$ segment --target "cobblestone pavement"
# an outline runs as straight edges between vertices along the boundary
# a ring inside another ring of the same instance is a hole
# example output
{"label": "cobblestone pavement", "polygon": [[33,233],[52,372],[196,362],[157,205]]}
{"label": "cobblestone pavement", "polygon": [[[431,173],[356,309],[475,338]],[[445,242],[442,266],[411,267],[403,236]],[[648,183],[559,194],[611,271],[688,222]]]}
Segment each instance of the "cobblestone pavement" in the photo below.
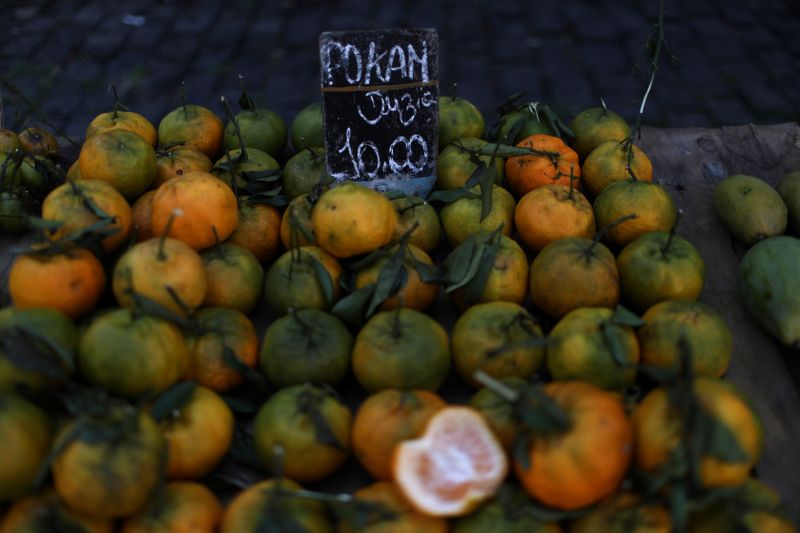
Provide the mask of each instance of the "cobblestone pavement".
{"label": "cobblestone pavement", "polygon": [[[319,97],[318,35],[324,30],[394,27],[434,27],[440,34],[440,76],[443,94],[453,82],[458,82],[458,94],[474,101],[491,121],[497,117],[496,108],[508,94],[525,90],[530,98],[547,102],[569,119],[577,110],[597,104],[601,96],[611,108],[633,120],[645,83],[646,57],[642,56],[643,72],[631,73],[656,16],[657,0],[457,0],[370,0],[278,0],[131,0],[121,1],[5,0],[0,25],[0,91],[4,96],[6,124],[13,128],[47,121],[67,135],[81,135],[90,118],[112,105],[106,88],[114,82],[124,103],[155,121],[178,104],[178,83],[186,81],[190,100],[221,112],[218,96],[238,97],[238,73],[244,74],[256,102],[278,111],[288,122],[300,108]],[[666,38],[679,63],[673,68],[663,60],[643,123],[660,126],[709,126],[750,123],[769,124],[800,119],[800,4],[795,0],[666,0]]]}

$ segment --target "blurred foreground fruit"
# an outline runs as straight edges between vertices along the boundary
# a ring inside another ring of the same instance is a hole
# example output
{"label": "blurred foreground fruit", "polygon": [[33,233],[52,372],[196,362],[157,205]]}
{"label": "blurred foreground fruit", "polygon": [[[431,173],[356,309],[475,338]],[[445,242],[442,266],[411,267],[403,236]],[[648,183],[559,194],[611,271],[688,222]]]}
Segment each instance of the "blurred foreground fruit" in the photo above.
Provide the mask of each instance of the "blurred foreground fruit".
{"label": "blurred foreground fruit", "polygon": [[84,533],[112,533],[114,529],[113,519],[99,518],[80,513],[67,507],[52,488],[47,488],[32,495],[16,500],[5,515],[0,520],[0,533],[48,533],[52,531],[80,531]]}
{"label": "blurred foreground fruit", "polygon": [[166,485],[162,491],[158,491],[147,505],[134,515],[126,518],[120,531],[122,533],[213,533],[217,531],[222,515],[222,507],[216,495],[204,485],[194,482],[173,482]]}
{"label": "blurred foreground fruit", "polygon": [[383,510],[394,515],[387,518],[371,520],[366,526],[359,524],[354,519],[351,523],[346,517],[339,522],[338,533],[389,533],[393,532],[424,533],[446,533],[449,529],[446,519],[428,516],[415,510],[403,496],[396,485],[387,481],[379,481],[355,491],[353,496],[357,502],[378,505]]}
{"label": "blurred foreground fruit", "polygon": [[47,454],[50,449],[53,435],[53,428],[50,420],[43,410],[16,394],[0,393],[0,439],[3,443],[3,453],[0,457],[0,502],[15,500],[31,492],[34,488],[34,482]]}
{"label": "blurred foreground fruit", "polygon": [[402,442],[395,449],[392,461],[392,469],[396,483],[405,497],[413,506],[426,515],[447,517],[465,515],[496,492],[506,475],[508,468],[508,462],[503,449],[480,414],[469,407],[453,406],[441,409],[431,418],[422,436],[416,439]]}
{"label": "blurred foreground fruit", "polygon": [[515,459],[514,466],[517,477],[531,496],[548,506],[564,510],[575,510],[598,502],[614,493],[624,478],[633,455],[633,428],[619,396],[581,381],[551,382],[544,386],[543,392],[561,412],[560,423],[535,431],[527,437],[527,454]]}
{"label": "blurred foreground fruit", "polygon": [[593,533],[602,531],[609,533],[668,533],[672,531],[670,516],[667,508],[654,502],[647,502],[637,495],[629,492],[621,492],[605,501],[585,515],[571,522],[569,532],[574,533]]}

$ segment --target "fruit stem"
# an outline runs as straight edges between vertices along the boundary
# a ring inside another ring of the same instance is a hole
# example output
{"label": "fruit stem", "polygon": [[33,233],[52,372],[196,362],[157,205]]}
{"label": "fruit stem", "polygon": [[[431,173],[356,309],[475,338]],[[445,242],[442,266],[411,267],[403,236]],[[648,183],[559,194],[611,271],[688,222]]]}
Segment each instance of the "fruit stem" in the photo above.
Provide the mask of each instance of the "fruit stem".
{"label": "fruit stem", "polygon": [[451,86],[450,89],[450,96],[452,101],[455,102],[457,98],[457,86],[458,84],[454,82]]}
{"label": "fruit stem", "polygon": [[233,115],[232,109],[226,97],[221,95],[221,100],[224,106],[229,119],[232,123],[239,143],[240,153],[240,157],[237,158],[237,163],[242,163],[248,161],[248,156],[246,148],[237,118]]}
{"label": "fruit stem", "polygon": [[176,217],[180,216],[184,213],[181,209],[177,208],[172,210],[169,217],[164,229],[160,236],[159,244],[157,254],[157,260],[163,261],[167,259],[164,249],[165,241],[168,236],[172,226]]}
{"label": "fruit stem", "polygon": [[676,234],[677,227],[680,220],[683,211],[679,209],[676,215],[676,219],[670,231],[667,241],[661,249],[662,255],[666,256]]}
{"label": "fruit stem", "polygon": [[211,228],[214,238],[214,249],[220,260],[224,261],[225,259],[224,254],[221,247],[222,242],[220,240],[218,231],[215,225],[212,224]]}
{"label": "fruit stem", "polygon": [[586,249],[585,254],[588,259],[591,256],[595,247],[604,236],[612,229],[623,222],[637,218],[636,212],[621,217],[613,221],[599,230],[597,232],[594,237],[590,246]]}
{"label": "fruit stem", "polygon": [[509,403],[516,403],[519,399],[519,394],[515,391],[498,380],[489,375],[482,370],[478,370],[473,374],[473,378],[487,388],[498,395]]}
{"label": "fruit stem", "polygon": [[[255,103],[250,96],[247,90],[244,82],[245,76],[241,73],[238,75],[240,84],[240,89],[242,93],[242,97],[240,100],[240,107],[251,110],[255,111],[256,108]],[[241,102],[242,100],[246,103],[246,107],[241,106]]]}
{"label": "fruit stem", "polygon": [[303,333],[307,338],[307,340],[310,340],[314,333],[314,329],[308,322],[301,318],[298,311],[293,307],[288,308],[288,313],[296,323],[300,325],[303,331]]}
{"label": "fruit stem", "polygon": [[180,102],[181,100],[181,105],[184,111],[185,116],[188,120],[188,99],[186,89],[186,82],[182,81],[180,85],[179,94]]}
{"label": "fruit stem", "polygon": [[108,90],[112,93],[114,100],[114,107],[112,113],[112,118],[115,123],[118,119],[118,113],[120,105],[118,95],[115,84],[111,84]]}
{"label": "fruit stem", "polygon": [[608,115],[608,110],[607,105],[601,95],[600,99],[602,110],[601,116],[604,117]]}

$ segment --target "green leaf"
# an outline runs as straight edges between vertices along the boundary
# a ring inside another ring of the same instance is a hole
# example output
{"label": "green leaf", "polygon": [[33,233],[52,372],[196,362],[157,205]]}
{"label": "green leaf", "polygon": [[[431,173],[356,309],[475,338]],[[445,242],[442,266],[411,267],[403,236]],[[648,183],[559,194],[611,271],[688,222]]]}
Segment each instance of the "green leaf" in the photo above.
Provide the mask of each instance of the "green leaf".
{"label": "green leaf", "polygon": [[389,249],[391,245],[388,247],[383,247],[373,251],[358,260],[348,263],[348,266],[350,270],[358,272],[365,269],[381,259],[389,257],[394,253]]}
{"label": "green leaf", "polygon": [[257,386],[260,390],[265,391],[269,390],[265,377],[244,363],[237,357],[232,349],[228,345],[223,345],[223,360],[226,365],[244,377],[249,382]]}
{"label": "green leaf", "polygon": [[468,304],[476,303],[481,300],[485,291],[486,285],[493,269],[496,258],[500,248],[498,242],[493,242],[489,243],[482,243],[480,246],[483,250],[478,267],[469,283],[465,286],[464,297]]}
{"label": "green leaf", "polygon": [[4,358],[19,370],[38,373],[54,380],[64,381],[69,378],[70,370],[74,369],[73,355],[61,346],[40,332],[21,325],[16,325],[11,327],[0,329],[0,358]]}
{"label": "green leaf", "polygon": [[363,324],[367,308],[372,297],[372,294],[375,288],[375,284],[373,283],[353,291],[338,301],[330,312],[345,322],[355,326],[359,326]]}
{"label": "green leaf", "polygon": [[463,187],[458,188],[434,191],[429,197],[427,201],[432,202],[436,201],[444,203],[452,203],[463,198],[478,198],[480,196]]}
{"label": "green leaf", "polygon": [[721,461],[728,463],[746,463],[750,461],[751,457],[742,447],[735,433],[721,420],[709,413],[702,406],[697,414],[697,427],[694,429],[703,437],[704,443],[703,449],[705,455],[709,455]]}
{"label": "green leaf", "polygon": [[404,264],[404,248],[401,246],[384,264],[379,273],[371,299],[366,312],[366,317],[371,316],[380,305],[399,291],[405,284],[408,278],[408,274]]}
{"label": "green leaf", "polygon": [[513,443],[512,451],[512,455],[515,463],[519,464],[526,471],[530,469],[530,448],[532,445],[533,434],[529,431],[524,429],[519,431]]}
{"label": "green leaf", "polygon": [[397,520],[399,517],[398,513],[377,502],[361,500],[357,498],[354,498],[347,502],[341,502],[333,503],[332,501],[330,506],[333,512],[339,519],[347,524],[355,531],[361,531],[370,526],[376,525]]}
{"label": "green leaf", "polygon": [[[473,279],[481,266],[482,260],[486,251],[486,247],[481,243],[472,242],[473,246],[469,247],[472,253],[467,260],[452,263],[453,269],[447,271],[447,278],[451,283],[446,287],[445,292],[450,293],[470,283]],[[446,263],[446,267],[451,266]]]}
{"label": "green leaf", "polygon": [[515,407],[515,413],[521,422],[536,435],[546,435],[568,431],[572,424],[568,414],[557,402],[543,392],[540,386],[530,385],[523,388],[520,392],[519,400]]}
{"label": "green leaf", "polygon": [[443,284],[449,284],[457,282],[464,278],[469,268],[471,259],[478,245],[477,240],[477,235],[473,235],[466,239],[448,254],[442,266],[444,274]]}
{"label": "green leaf", "polygon": [[437,265],[424,263],[412,255],[409,258],[412,266],[419,276],[422,282],[430,284],[438,284],[443,283],[443,275],[441,270]]}
{"label": "green leaf", "polygon": [[407,198],[407,195],[402,191],[392,190],[390,190],[383,193],[384,196],[391,201],[392,200],[400,199],[403,198]]}
{"label": "green leaf", "polygon": [[316,440],[320,443],[330,446],[345,453],[346,449],[337,437],[321,410],[321,403],[328,397],[328,393],[322,389],[318,389],[308,385],[307,388],[298,394],[296,408],[298,412],[308,416],[313,426]]}
{"label": "green leaf", "polygon": [[255,105],[253,101],[246,92],[242,92],[242,93],[238,101],[239,106],[243,110],[255,110]]}
{"label": "green leaf", "polygon": [[320,260],[310,254],[306,254],[307,262],[311,267],[323,293],[327,308],[329,308],[333,305],[334,291],[333,279],[328,271]]}
{"label": "green leaf", "polygon": [[151,410],[151,414],[156,421],[163,421],[173,413],[181,410],[191,399],[196,389],[197,383],[194,381],[184,381],[176,384],[171,387],[158,396]]}
{"label": "green leaf", "polygon": [[258,410],[258,406],[241,398],[220,394],[221,399],[223,400],[234,413],[245,414],[250,414],[254,413]]}
{"label": "green leaf", "polygon": [[624,343],[621,337],[622,333],[614,323],[609,321],[605,321],[601,323],[601,329],[605,343],[611,355],[614,362],[621,367],[628,367],[629,363],[626,357],[624,346]]}
{"label": "green leaf", "polygon": [[249,171],[240,172],[242,177],[249,182],[272,183],[280,179],[282,174],[282,169],[267,169],[269,170]]}
{"label": "green leaf", "polygon": [[29,215],[26,219],[27,223],[32,229],[48,231],[54,231],[61,227],[64,223],[64,221],[47,220],[39,217]]}
{"label": "green leaf", "polygon": [[685,486],[681,484],[677,484],[668,492],[670,516],[673,530],[680,532],[686,531],[688,523],[689,512],[688,498],[688,494]]}
{"label": "green leaf", "polygon": [[480,221],[482,222],[489,215],[492,210],[492,198],[493,187],[496,177],[496,168],[493,164],[486,169],[480,179],[481,197],[481,212]]}
{"label": "green leaf", "polygon": [[621,305],[617,305],[614,311],[614,313],[611,319],[614,323],[624,326],[635,328],[637,328],[645,325],[645,321],[629,310]]}

